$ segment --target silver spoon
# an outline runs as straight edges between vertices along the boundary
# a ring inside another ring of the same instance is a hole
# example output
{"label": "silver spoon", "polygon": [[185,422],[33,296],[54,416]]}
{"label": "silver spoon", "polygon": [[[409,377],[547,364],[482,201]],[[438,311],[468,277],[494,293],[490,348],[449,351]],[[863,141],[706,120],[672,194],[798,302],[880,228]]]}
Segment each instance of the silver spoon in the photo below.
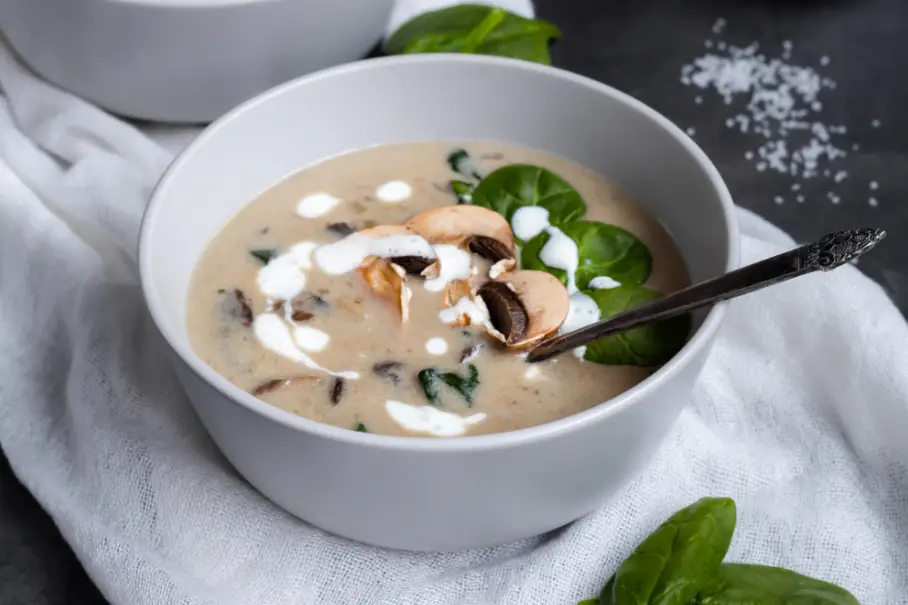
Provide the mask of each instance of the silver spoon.
{"label": "silver spoon", "polygon": [[831,233],[812,243],[697,284],[561,336],[545,341],[531,350],[526,359],[530,363],[543,361],[577,347],[583,346],[609,335],[631,329],[646,324],[680,315],[702,307],[733,298],[819,270],[830,271],[860,256],[871,249],[886,236],[882,229],[862,228]]}

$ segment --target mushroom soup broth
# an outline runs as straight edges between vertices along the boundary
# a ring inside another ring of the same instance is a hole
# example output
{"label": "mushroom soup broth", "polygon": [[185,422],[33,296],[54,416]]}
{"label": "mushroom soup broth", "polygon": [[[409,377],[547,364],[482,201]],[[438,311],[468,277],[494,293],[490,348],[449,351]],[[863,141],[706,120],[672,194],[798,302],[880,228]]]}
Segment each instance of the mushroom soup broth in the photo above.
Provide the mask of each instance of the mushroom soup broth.
{"label": "mushroom soup broth", "polygon": [[599,174],[574,163],[536,151],[493,143],[458,145],[432,142],[399,144],[362,150],[306,168],[272,187],[235,216],[209,244],[195,270],[190,290],[187,321],[193,348],[213,369],[241,388],[288,412],[342,428],[385,434],[447,437],[508,431],[549,422],[595,406],[639,383],[683,345],[690,327],[686,318],[633,330],[542,363],[526,364],[521,353],[548,337],[577,328],[689,284],[685,265],[672,239],[658,221]]}

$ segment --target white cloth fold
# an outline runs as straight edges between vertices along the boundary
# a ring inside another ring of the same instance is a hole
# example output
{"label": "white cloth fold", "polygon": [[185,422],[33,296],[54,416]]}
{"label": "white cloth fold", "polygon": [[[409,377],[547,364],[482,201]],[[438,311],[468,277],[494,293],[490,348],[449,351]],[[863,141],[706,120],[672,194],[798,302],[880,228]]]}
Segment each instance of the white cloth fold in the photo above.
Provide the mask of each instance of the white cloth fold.
{"label": "white cloth fold", "polygon": [[[425,604],[509,604],[570,605],[593,594],[642,537],[670,513],[703,495],[728,495],[738,500],[740,524],[728,559],[784,566],[847,586],[864,605],[908,604],[908,328],[882,290],[853,267],[803,278],[735,301],[698,387],[663,448],[641,474],[594,514],[550,535],[499,548],[454,554],[422,555],[376,549],[331,536],[285,514],[254,491],[232,471],[203,432],[167,364],[162,343],[143,308],[134,268],[135,238],[148,193],[172,156],[138,130],[33,77],[0,45],[0,351],[0,443],[18,477],[45,508],[107,599],[116,605]],[[788,235],[742,210],[744,263],[771,255],[793,244]]]}

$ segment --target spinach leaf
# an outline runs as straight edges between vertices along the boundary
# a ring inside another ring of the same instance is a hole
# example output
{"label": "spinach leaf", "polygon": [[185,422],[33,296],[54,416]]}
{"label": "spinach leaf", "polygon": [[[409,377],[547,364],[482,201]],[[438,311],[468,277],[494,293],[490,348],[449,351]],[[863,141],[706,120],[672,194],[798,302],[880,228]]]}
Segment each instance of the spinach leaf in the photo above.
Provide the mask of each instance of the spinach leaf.
{"label": "spinach leaf", "polygon": [[495,55],[547,64],[551,64],[549,41],[560,37],[561,32],[555,25],[539,19],[527,19],[495,7],[475,4],[462,4],[421,14],[404,24],[390,37],[384,48],[390,54],[433,53],[463,53]]}
{"label": "spinach leaf", "polygon": [[439,384],[443,383],[457,392],[466,402],[469,408],[473,405],[475,392],[479,384],[479,374],[475,365],[469,364],[467,368],[467,376],[463,377],[455,372],[442,372],[434,367],[422,369],[417,376],[419,382],[430,405],[439,405],[440,392]]}
{"label": "spinach leaf", "polygon": [[719,567],[727,551],[735,528],[736,510],[733,500],[726,498],[703,498],[676,513],[646,538],[615,572],[612,599],[615,605],[688,605],[702,587],[706,586]]}
{"label": "spinach leaf", "polygon": [[[594,221],[579,220],[566,223],[558,227],[575,242],[578,248],[578,265],[575,277],[578,289],[586,289],[593,278],[600,276],[607,276],[623,284],[641,284],[647,280],[650,275],[652,267],[652,258],[648,249],[635,235],[619,227]],[[526,269],[534,269],[548,272],[557,277],[566,285],[567,279],[565,271],[545,265],[539,257],[541,250],[551,237],[548,232],[542,232],[528,242],[521,252],[521,266]]]}
{"label": "spinach leaf", "polygon": [[356,432],[369,433],[368,429],[366,427],[363,423],[358,423],[355,429]]}
{"label": "spinach leaf", "polygon": [[417,377],[419,383],[424,393],[429,405],[438,406],[440,393],[439,388],[439,372],[437,368],[432,367],[423,369],[418,372]]}
{"label": "spinach leaf", "polygon": [[510,221],[516,211],[523,206],[542,206],[549,212],[549,223],[557,226],[582,217],[586,210],[585,203],[579,194],[569,183],[553,172],[541,167],[524,164],[512,164],[499,168],[483,178],[473,191],[472,200],[473,204],[494,210]]}
{"label": "spinach leaf", "polygon": [[846,590],[832,584],[805,576],[785,569],[758,565],[736,564],[723,564],[718,570],[700,590],[696,604],[701,605],[748,605],[756,603],[763,605],[859,605],[857,599]]}
{"label": "spinach leaf", "polygon": [[250,250],[249,252],[251,256],[252,256],[264,264],[267,264],[276,254],[276,250],[272,249],[258,249],[254,250]]}
{"label": "spinach leaf", "polygon": [[[691,331],[692,323],[689,314],[637,327],[627,331],[607,336],[588,345],[584,356],[584,360],[607,365],[628,365],[646,367],[658,366],[668,361],[684,346]],[[603,319],[661,297],[659,293],[637,285],[626,285],[615,288],[600,290],[584,290],[583,293],[591,297],[598,305]]]}
{"label": "spinach leaf", "polygon": [[467,204],[472,202],[472,193],[476,185],[463,181],[453,180],[449,182],[458,204]]}
{"label": "spinach leaf", "polygon": [[[456,173],[467,179],[477,181],[481,179],[480,175],[473,165],[468,152],[465,149],[459,148],[450,152],[446,159],[448,165],[451,170]],[[454,182],[452,180],[452,187]]]}

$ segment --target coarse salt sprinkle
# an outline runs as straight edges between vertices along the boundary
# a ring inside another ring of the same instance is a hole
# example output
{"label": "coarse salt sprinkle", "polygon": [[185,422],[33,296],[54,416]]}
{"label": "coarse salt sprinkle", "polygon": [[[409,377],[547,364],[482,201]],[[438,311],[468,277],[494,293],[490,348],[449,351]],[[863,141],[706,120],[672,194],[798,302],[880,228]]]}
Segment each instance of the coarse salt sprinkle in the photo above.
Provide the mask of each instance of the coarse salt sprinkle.
{"label": "coarse salt sprinkle", "polygon": [[[757,42],[741,47],[718,40],[728,24],[720,17],[712,27],[713,38],[705,41],[706,53],[681,67],[680,82],[698,90],[693,102],[703,104],[703,92],[715,92],[734,113],[724,118],[726,127],[758,142],[754,149],[746,151],[745,158],[753,163],[756,171],[783,174],[797,180],[825,178],[839,184],[848,178],[848,172],[833,165],[841,162],[849,155],[841,138],[849,132],[844,125],[829,124],[822,120],[823,103],[820,97],[826,91],[836,89],[836,82],[812,67],[791,62],[794,44],[789,40],[783,41],[781,54],[774,56],[762,51]],[[829,66],[831,59],[824,55],[818,60],[821,67]],[[878,128],[881,124],[880,120],[872,120],[871,125]],[[829,196],[830,201],[838,204],[839,196]],[[778,195],[774,201],[781,203],[782,198]],[[688,129],[688,134],[693,135],[694,129]]]}

